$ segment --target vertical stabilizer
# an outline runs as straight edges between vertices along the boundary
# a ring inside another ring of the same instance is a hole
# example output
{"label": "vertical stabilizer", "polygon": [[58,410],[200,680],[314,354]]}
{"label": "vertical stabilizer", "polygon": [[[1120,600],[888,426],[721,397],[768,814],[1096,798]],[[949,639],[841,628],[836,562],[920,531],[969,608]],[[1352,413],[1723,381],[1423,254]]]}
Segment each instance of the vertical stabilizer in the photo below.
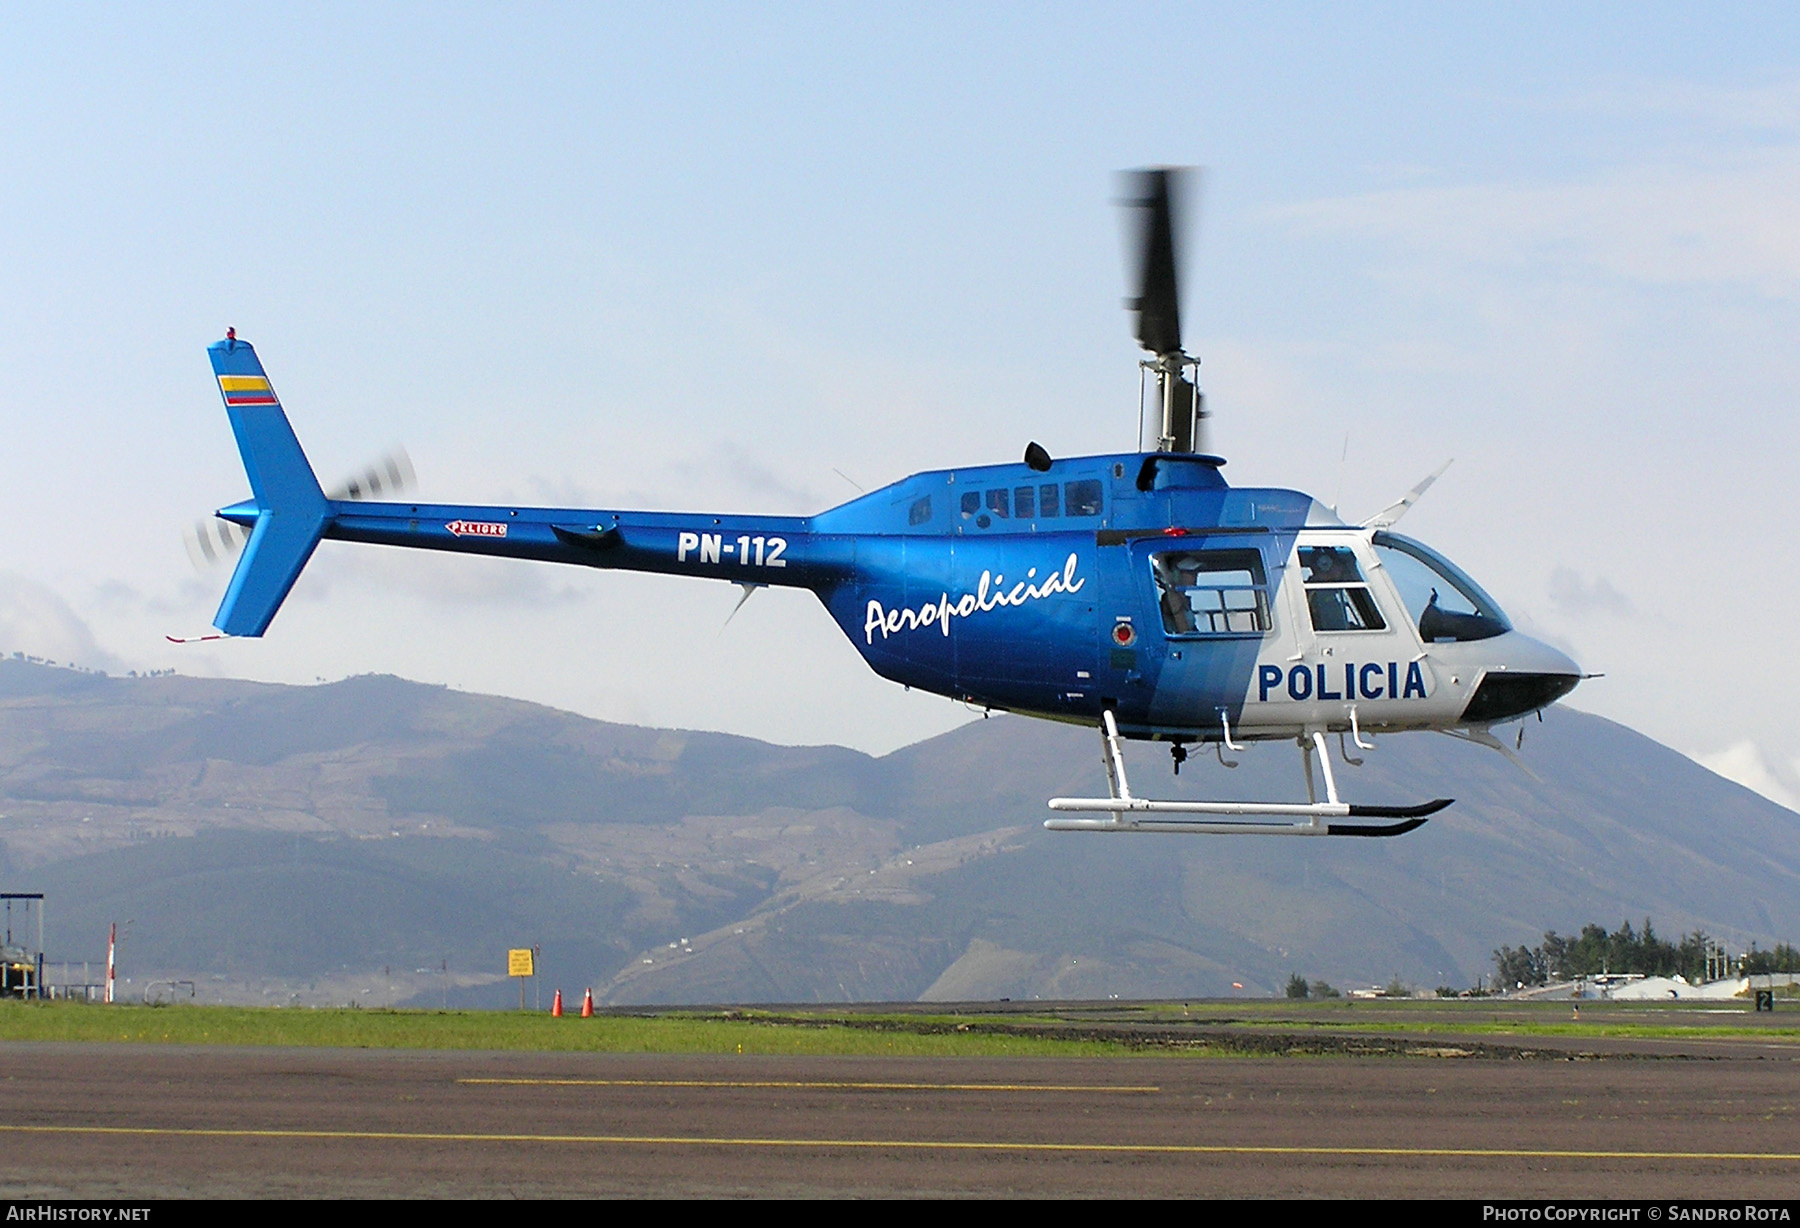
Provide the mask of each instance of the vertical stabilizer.
{"label": "vertical stabilizer", "polygon": [[231,636],[260,636],[266,630],[318,543],[329,520],[329,506],[252,346],[231,335],[209,347],[210,357],[250,483],[257,512],[251,534],[213,624]]}

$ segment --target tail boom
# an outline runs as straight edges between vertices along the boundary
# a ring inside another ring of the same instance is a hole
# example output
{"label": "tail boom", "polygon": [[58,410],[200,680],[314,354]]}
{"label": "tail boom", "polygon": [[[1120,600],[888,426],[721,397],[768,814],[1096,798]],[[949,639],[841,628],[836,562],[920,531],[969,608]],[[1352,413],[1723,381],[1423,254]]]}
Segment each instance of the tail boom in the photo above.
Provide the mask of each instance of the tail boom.
{"label": "tail boom", "polygon": [[816,588],[849,568],[849,547],[837,548],[838,538],[814,533],[808,518],[775,516],[713,516],[705,514],[493,506],[353,503],[335,503],[324,536],[337,540],[485,555],[780,586]]}
{"label": "tail boom", "polygon": [[810,518],[391,503],[328,498],[323,492],[252,346],[229,335],[208,350],[253,493],[252,499],[220,510],[217,515],[249,530],[249,538],[213,624],[227,636],[262,636],[322,538],[726,580],[742,584],[821,588],[849,574],[855,560],[850,538],[813,532]]}

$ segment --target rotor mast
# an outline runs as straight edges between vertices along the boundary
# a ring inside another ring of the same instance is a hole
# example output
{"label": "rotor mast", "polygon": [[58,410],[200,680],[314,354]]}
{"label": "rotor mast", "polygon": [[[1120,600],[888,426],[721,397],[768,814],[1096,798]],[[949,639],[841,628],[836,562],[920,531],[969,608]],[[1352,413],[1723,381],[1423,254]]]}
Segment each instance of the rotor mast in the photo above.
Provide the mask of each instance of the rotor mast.
{"label": "rotor mast", "polygon": [[1140,361],[1141,368],[1155,374],[1157,393],[1154,402],[1141,409],[1140,449],[1147,452],[1206,453],[1204,422],[1209,415],[1204,406],[1204,395],[1197,390],[1199,359],[1176,351]]}

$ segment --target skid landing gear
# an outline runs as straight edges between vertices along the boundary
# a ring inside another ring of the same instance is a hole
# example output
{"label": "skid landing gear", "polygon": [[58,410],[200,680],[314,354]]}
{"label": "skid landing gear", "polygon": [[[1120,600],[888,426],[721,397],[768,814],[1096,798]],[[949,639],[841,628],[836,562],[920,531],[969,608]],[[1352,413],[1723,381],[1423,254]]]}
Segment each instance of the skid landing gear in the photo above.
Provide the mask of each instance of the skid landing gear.
{"label": "skid landing gear", "polygon": [[[1384,837],[1404,834],[1422,825],[1427,818],[1452,804],[1452,799],[1439,799],[1409,807],[1349,804],[1340,800],[1323,731],[1314,731],[1299,741],[1309,800],[1307,804],[1234,802],[1162,801],[1133,797],[1129,791],[1114,712],[1108,708],[1102,711],[1101,731],[1110,798],[1053,798],[1048,807],[1057,812],[1102,812],[1109,818],[1051,818],[1044,825],[1051,831],[1145,832],[1152,831],[1210,834],[1247,834]],[[1318,799],[1313,758],[1316,749],[1326,796],[1324,802]]]}

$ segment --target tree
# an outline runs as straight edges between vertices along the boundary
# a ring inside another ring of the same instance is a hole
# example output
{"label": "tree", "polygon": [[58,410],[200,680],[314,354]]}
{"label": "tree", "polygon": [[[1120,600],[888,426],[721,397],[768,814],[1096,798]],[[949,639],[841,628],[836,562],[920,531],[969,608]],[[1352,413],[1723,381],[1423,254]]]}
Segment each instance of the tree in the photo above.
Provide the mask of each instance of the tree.
{"label": "tree", "polygon": [[1506,946],[1495,951],[1494,956],[1497,972],[1497,980],[1504,989],[1511,989],[1519,985],[1532,986],[1544,984],[1546,979],[1542,946],[1536,950]]}
{"label": "tree", "polygon": [[1291,999],[1305,999],[1309,997],[1309,985],[1305,978],[1296,972],[1291,974],[1286,986],[1286,996]]}
{"label": "tree", "polygon": [[1780,943],[1771,951],[1761,951],[1753,944],[1743,963],[1743,972],[1747,975],[1800,972],[1800,950],[1788,943]]}
{"label": "tree", "polygon": [[1607,973],[1673,976],[1678,973],[1695,980],[1706,976],[1708,951],[1717,944],[1702,931],[1695,931],[1674,944],[1658,937],[1648,917],[1639,931],[1627,919],[1616,932],[1594,923],[1585,924],[1577,936],[1565,937],[1549,930],[1535,949],[1503,947],[1494,952],[1498,983],[1504,987],[1541,985],[1550,980],[1568,980]]}

